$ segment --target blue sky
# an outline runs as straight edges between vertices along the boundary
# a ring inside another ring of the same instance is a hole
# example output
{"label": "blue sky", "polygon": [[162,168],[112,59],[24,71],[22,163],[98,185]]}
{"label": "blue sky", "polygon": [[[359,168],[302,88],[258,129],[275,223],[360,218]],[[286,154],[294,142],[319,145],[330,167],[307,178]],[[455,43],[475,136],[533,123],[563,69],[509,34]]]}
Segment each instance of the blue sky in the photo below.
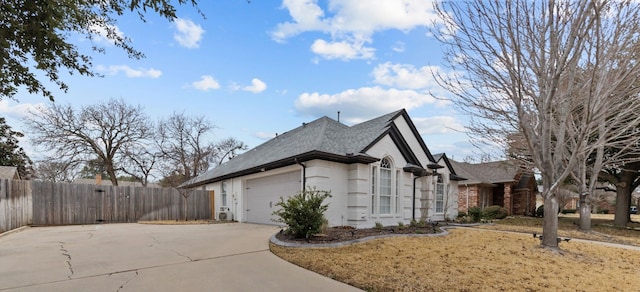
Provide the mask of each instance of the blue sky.
{"label": "blue sky", "polygon": [[[117,28],[121,34],[132,39],[133,46],[145,54],[146,58],[138,60],[128,58],[126,53],[98,36],[94,42],[106,48],[106,54],[91,53],[96,71],[104,74],[104,78],[93,78],[74,75],[62,77],[71,86],[67,93],[54,90],[57,103],[83,106],[114,98],[120,98],[133,105],[141,104],[152,119],[166,118],[176,111],[195,116],[204,115],[218,127],[211,139],[234,137],[254,148],[273,136],[323,116],[337,119],[337,111],[341,111],[341,122],[353,124],[403,108],[407,110],[432,153],[445,153],[458,161],[469,155],[477,157],[478,150],[471,146],[464,131],[466,120],[448,101],[432,97],[446,98],[446,92],[439,88],[431,76],[431,71],[446,73],[441,60],[442,48],[428,32],[435,18],[430,1],[417,0],[391,1],[332,0],[328,1],[234,1],[199,1],[205,19],[191,6],[178,7],[178,21],[173,22],[148,14],[146,23],[141,22],[135,14],[119,18]],[[31,95],[22,89],[16,97],[17,101],[6,99],[0,101],[0,112],[15,129],[25,131],[20,119],[28,109],[48,103],[42,95]],[[87,53],[91,42],[73,34],[70,39]],[[34,159],[38,159],[37,153],[26,137],[22,144]]]}

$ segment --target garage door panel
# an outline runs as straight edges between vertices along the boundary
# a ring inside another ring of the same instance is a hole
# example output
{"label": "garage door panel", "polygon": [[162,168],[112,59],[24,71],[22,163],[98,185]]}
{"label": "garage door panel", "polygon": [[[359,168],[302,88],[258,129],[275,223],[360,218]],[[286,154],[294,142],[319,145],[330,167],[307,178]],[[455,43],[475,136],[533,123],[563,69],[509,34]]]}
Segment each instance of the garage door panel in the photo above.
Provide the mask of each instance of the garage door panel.
{"label": "garage door panel", "polygon": [[298,193],[301,189],[301,171],[296,171],[270,176],[248,180],[246,183],[247,203],[246,214],[247,222],[265,224],[278,224],[274,221],[277,217],[271,214],[277,209],[276,204],[282,197],[287,198]]}

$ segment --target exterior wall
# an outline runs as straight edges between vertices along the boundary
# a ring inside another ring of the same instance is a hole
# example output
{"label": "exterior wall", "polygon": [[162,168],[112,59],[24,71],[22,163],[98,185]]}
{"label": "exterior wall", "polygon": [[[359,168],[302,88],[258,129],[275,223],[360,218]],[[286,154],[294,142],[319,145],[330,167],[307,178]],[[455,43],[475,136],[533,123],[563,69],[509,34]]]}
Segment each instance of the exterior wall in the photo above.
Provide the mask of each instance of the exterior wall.
{"label": "exterior wall", "polygon": [[480,189],[478,185],[470,185],[460,184],[458,188],[458,195],[459,199],[458,204],[458,211],[461,212],[467,213],[469,208],[476,207],[480,206]]}
{"label": "exterior wall", "polygon": [[326,219],[328,220],[329,226],[340,226],[347,225],[349,217],[348,210],[349,188],[349,175],[350,169],[349,165],[333,162],[321,160],[314,160],[305,162],[306,168],[306,184],[307,188],[314,188],[331,192],[331,197],[324,201],[330,205],[325,215]]}
{"label": "exterior wall", "polygon": [[[302,168],[299,164],[250,175],[226,180],[205,185],[204,189],[214,191],[215,203],[215,218],[218,218],[219,211],[224,211],[223,207],[227,207],[229,212],[233,213],[233,220],[241,222],[246,222],[246,190],[245,183],[247,180],[279,174],[299,170]],[[222,196],[221,185],[223,181],[227,186],[227,206],[222,206]]]}

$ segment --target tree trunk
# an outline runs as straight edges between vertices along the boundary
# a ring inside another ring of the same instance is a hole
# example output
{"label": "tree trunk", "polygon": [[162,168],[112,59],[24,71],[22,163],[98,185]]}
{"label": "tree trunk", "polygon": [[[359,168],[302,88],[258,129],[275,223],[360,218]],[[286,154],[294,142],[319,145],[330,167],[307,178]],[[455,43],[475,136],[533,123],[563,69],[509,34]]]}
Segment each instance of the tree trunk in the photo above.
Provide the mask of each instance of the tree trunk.
{"label": "tree trunk", "polygon": [[110,180],[113,186],[118,186],[118,183],[114,168],[113,163],[112,161],[107,161],[105,160],[104,162],[105,170],[107,174],[110,178]]}
{"label": "tree trunk", "polygon": [[620,178],[619,184],[616,184],[616,203],[614,219],[614,226],[622,227],[627,225],[628,222],[630,222],[630,211],[631,193],[632,191],[630,187],[631,183],[627,181],[631,176],[623,174]]}
{"label": "tree trunk", "polygon": [[558,236],[558,204],[557,197],[553,194],[548,194],[544,200],[544,207],[543,230],[543,238],[541,244],[544,247],[558,249],[558,244],[557,240]]}
{"label": "tree trunk", "polygon": [[580,231],[590,231],[591,229],[591,204],[587,199],[588,194],[582,194],[580,195],[579,204],[580,202],[579,211],[579,222],[578,226]]}

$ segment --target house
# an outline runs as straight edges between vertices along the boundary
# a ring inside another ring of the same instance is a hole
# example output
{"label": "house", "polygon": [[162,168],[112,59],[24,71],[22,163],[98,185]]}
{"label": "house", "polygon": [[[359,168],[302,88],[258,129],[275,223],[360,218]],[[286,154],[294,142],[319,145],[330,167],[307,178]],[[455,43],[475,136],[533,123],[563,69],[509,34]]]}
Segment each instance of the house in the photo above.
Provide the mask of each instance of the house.
{"label": "house", "polygon": [[456,189],[458,177],[444,154],[438,162],[428,149],[407,112],[402,109],[350,127],[325,116],[279,135],[264,143],[185,183],[181,187],[198,188],[214,191],[216,215],[244,222],[267,224],[275,224],[272,212],[278,208],[275,204],[280,201],[280,197],[286,198],[310,187],[330,191],[332,196],[325,201],[330,206],[325,214],[330,226],[350,226],[358,228],[372,227],[377,222],[387,225],[397,225],[399,221],[408,224],[412,220],[439,220],[456,217],[458,202],[457,192],[446,193],[445,190]]}
{"label": "house", "polygon": [[19,173],[17,169],[17,167],[9,166],[0,166],[0,179],[6,179],[19,180],[21,179]]}
{"label": "house", "polygon": [[535,178],[532,172],[520,168],[515,162],[509,161],[499,161],[473,164],[469,163],[465,163],[449,160],[458,175],[468,179],[458,185],[458,208],[460,212],[467,212],[469,208],[474,207],[484,208],[493,205],[498,205],[507,209],[509,215],[535,215],[536,203],[537,186]]}

